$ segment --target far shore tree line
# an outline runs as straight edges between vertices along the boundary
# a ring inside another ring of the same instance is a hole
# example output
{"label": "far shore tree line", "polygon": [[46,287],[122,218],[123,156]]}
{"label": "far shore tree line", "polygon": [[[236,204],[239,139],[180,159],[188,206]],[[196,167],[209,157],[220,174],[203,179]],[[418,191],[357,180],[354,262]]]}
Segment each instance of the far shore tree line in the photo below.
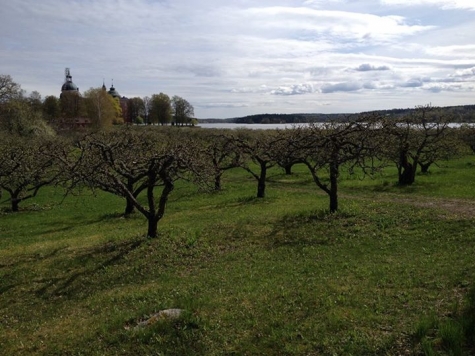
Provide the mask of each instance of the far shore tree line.
{"label": "far shore tree line", "polygon": [[268,169],[278,166],[291,175],[293,165],[300,164],[306,167],[316,187],[327,194],[331,214],[339,210],[338,187],[342,171],[365,178],[381,174],[384,168],[391,165],[398,170],[398,185],[410,185],[415,182],[417,172],[427,173],[432,165],[444,160],[475,152],[475,128],[471,126],[451,127],[452,118],[442,114],[438,108],[427,106],[419,107],[406,116],[395,118],[374,114],[363,114],[346,117],[344,121],[335,121],[297,126],[283,130],[252,130],[180,129],[169,127],[124,126],[103,130],[85,130],[66,135],[62,131],[57,132],[39,117],[31,105],[16,107],[16,100],[4,95],[0,86],[0,189],[6,201],[10,201],[12,211],[18,211],[21,202],[35,196],[42,187],[49,185],[62,186],[66,192],[77,192],[83,189],[101,190],[124,198],[124,216],[136,211],[144,215],[148,222],[147,237],[158,237],[158,224],[164,215],[168,199],[178,180],[188,180],[209,191],[223,191],[222,176],[227,170],[241,168],[248,172],[256,181],[256,198],[265,198]]}

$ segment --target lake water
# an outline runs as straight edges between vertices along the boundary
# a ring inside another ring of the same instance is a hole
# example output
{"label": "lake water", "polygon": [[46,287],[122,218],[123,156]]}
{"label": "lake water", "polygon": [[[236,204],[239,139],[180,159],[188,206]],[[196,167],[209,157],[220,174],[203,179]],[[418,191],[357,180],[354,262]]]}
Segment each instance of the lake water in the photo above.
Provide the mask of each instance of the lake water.
{"label": "lake water", "polygon": [[241,128],[252,129],[282,129],[291,128],[294,126],[301,126],[308,125],[304,123],[296,124],[251,124],[229,123],[201,123],[197,126],[204,128],[221,129],[237,129]]}
{"label": "lake water", "polygon": [[[224,123],[201,123],[197,125],[202,128],[219,129],[240,129],[238,128],[254,129],[258,130],[259,129],[289,129],[295,126],[304,126],[309,125],[305,123],[291,124],[292,123],[286,124],[258,124]],[[463,125],[459,123],[450,123],[448,126],[453,128],[457,128]],[[465,125],[473,127],[475,124],[465,124]]]}

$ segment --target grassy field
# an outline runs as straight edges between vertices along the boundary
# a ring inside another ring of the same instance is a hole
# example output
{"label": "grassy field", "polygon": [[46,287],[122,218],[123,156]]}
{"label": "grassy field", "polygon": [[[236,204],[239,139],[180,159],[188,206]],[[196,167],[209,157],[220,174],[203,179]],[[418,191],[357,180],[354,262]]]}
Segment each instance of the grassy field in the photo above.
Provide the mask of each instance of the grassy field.
{"label": "grassy field", "polygon": [[[211,194],[197,191],[196,187],[181,182],[171,196],[166,214],[159,226],[160,238],[145,239],[146,221],[139,213],[125,220],[121,215],[126,202],[107,193],[63,197],[61,191],[51,188],[41,191],[35,200],[25,201],[19,214],[9,212],[7,203],[0,204],[0,355],[419,355],[424,350],[416,338],[423,322],[431,318],[443,321],[453,318],[464,306],[464,298],[475,282],[475,157],[471,156],[432,167],[430,174],[417,176],[415,185],[403,188],[394,185],[397,179],[394,169],[373,180],[341,175],[340,211],[334,215],[327,214],[328,198],[316,188],[304,167],[295,167],[293,175],[287,176],[279,169],[271,170],[265,199],[255,199],[256,182],[242,170],[225,172],[222,192]],[[135,325],[167,307],[185,309],[180,319],[164,319],[141,329]],[[435,353],[449,353],[443,339],[432,337]],[[470,354],[470,350],[461,348],[461,354]]]}

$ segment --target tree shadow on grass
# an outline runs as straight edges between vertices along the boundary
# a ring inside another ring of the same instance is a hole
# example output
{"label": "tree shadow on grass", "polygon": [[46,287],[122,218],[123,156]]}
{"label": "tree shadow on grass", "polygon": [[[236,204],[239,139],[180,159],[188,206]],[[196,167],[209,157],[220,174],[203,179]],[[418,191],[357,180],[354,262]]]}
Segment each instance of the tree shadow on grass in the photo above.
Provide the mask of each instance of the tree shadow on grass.
{"label": "tree shadow on grass", "polygon": [[236,203],[240,204],[238,205],[243,205],[259,203],[263,201],[263,198],[258,198],[254,195],[249,196],[241,197],[240,197],[236,199]]}
{"label": "tree shadow on grass", "polygon": [[17,286],[15,285],[17,284],[10,284],[2,286],[0,284],[0,295],[4,294],[5,293],[9,290]]}
{"label": "tree shadow on grass", "polygon": [[261,205],[266,205],[273,202],[277,199],[273,197],[258,198],[254,195],[247,195],[249,196],[234,197],[228,200],[219,203],[215,205],[215,208],[230,208],[246,206]]}
{"label": "tree shadow on grass", "polygon": [[109,242],[94,247],[85,249],[82,253],[74,254],[72,258],[68,259],[68,263],[72,268],[60,276],[56,277],[44,278],[34,281],[43,285],[33,292],[39,297],[47,298],[64,297],[62,296],[70,297],[87,296],[90,290],[88,281],[93,275],[107,267],[116,264],[126,256],[141,246],[147,240],[134,238],[118,243]]}
{"label": "tree shadow on grass", "polygon": [[234,200],[236,203],[236,205],[260,205],[264,204],[266,205],[272,203],[276,201],[276,198],[267,196],[263,198],[258,197],[255,195],[250,195],[248,196],[240,197]]}
{"label": "tree shadow on grass", "polygon": [[7,268],[16,268],[23,264],[30,263],[33,261],[45,260],[55,256],[59,252],[67,248],[63,246],[54,249],[45,254],[40,253],[28,254],[30,255],[15,256],[14,262],[8,261],[0,264],[0,269]]}
{"label": "tree shadow on grass", "polygon": [[[68,251],[66,247],[61,247],[53,250],[46,254],[37,254],[24,255],[19,261],[18,259],[13,263],[0,264],[0,268],[5,270],[0,283],[0,295],[1,295],[16,287],[24,286],[27,289],[32,288],[34,294],[39,297],[48,298],[52,298],[66,296],[71,296],[86,295],[90,289],[88,279],[98,272],[107,267],[118,263],[127,255],[138,248],[147,240],[143,238],[134,238],[119,243],[109,242],[83,250],[78,253],[77,250]],[[32,277],[19,279],[19,277],[32,274],[31,271],[36,268],[36,264],[42,261],[52,266],[51,271],[60,270],[55,276],[47,276],[43,278],[36,278]],[[62,255],[58,256],[59,252],[63,250],[67,251]]]}
{"label": "tree shadow on grass", "polygon": [[19,213],[26,212],[36,212],[40,211],[51,210],[52,209],[52,205],[41,205],[34,203],[30,204],[19,205],[18,211],[13,211],[11,207],[12,206],[8,206],[0,208],[0,213],[5,215],[9,214],[18,215]]}
{"label": "tree shadow on grass", "polygon": [[[15,261],[15,263],[11,263],[7,262],[7,263],[0,264],[0,280],[0,296],[6,293],[10,290],[16,287],[29,285],[29,280],[25,281],[21,280],[20,282],[17,277],[22,274],[17,272],[22,264],[26,264],[31,261],[31,258],[27,259],[29,260],[23,259],[20,261]],[[5,271],[1,270],[5,269]]]}
{"label": "tree shadow on grass", "polygon": [[[101,215],[100,220],[110,220],[121,219],[126,218],[126,217],[123,212],[116,212],[114,213],[109,213]],[[132,213],[127,216],[127,217],[131,217],[135,215],[135,212]]]}
{"label": "tree shadow on grass", "polygon": [[345,187],[341,190],[351,189],[351,193],[364,194],[368,194],[368,192],[377,193],[386,193],[402,195],[411,195],[429,191],[431,192],[435,191],[439,189],[439,183],[435,182],[419,182],[417,181],[411,185],[401,185],[396,181],[391,181],[385,180],[379,184],[365,186],[357,186]]}
{"label": "tree shadow on grass", "polygon": [[320,210],[309,213],[305,212],[286,215],[275,223],[272,230],[267,236],[270,242],[271,247],[297,246],[326,245],[330,245],[334,243],[334,239],[332,235],[325,233],[321,233],[327,225],[331,224],[331,221],[337,219],[344,217],[344,214],[333,214],[326,210]]}
{"label": "tree shadow on grass", "polygon": [[30,242],[37,238],[41,238],[43,241],[43,235],[51,235],[59,233],[64,233],[72,230],[110,220],[114,218],[123,217],[123,214],[107,214],[93,218],[86,218],[79,215],[77,216],[68,217],[67,220],[59,218],[38,220],[38,221],[30,223],[31,228],[26,229],[24,226],[18,232],[18,234],[11,234],[8,236],[2,236],[2,238],[7,238],[15,243],[24,244],[25,240],[20,238],[20,234],[25,233],[25,237],[28,242]]}
{"label": "tree shadow on grass", "polygon": [[109,213],[101,215],[97,222],[105,221],[124,220],[143,219],[144,217],[141,213],[136,210],[135,209],[132,213],[126,214],[122,212]]}
{"label": "tree shadow on grass", "polygon": [[299,186],[304,186],[306,187],[314,185],[313,179],[311,177],[309,178],[305,176],[294,174],[290,175],[274,175],[267,178],[267,182],[269,182],[277,186],[281,186],[286,187],[290,185]]}
{"label": "tree shadow on grass", "polygon": [[[54,223],[49,223],[46,229],[39,231],[38,234],[44,235],[53,234],[69,231],[75,229],[73,228],[77,228],[77,224],[65,226],[64,222],[58,222]],[[87,225],[87,223],[83,224],[80,225]],[[90,223],[94,223],[92,220]],[[54,227],[57,226],[59,227]]]}

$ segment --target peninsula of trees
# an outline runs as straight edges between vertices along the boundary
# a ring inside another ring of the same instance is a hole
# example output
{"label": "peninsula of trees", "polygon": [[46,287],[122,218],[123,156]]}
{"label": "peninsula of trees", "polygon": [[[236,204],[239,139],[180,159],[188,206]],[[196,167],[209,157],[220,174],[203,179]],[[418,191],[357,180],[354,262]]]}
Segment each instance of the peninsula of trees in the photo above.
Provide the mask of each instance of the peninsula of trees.
{"label": "peninsula of trees", "polygon": [[[346,113],[327,114],[315,113],[276,114],[270,114],[266,113],[226,119],[199,119],[199,123],[229,123],[252,124],[273,124],[284,123],[288,124],[333,121],[346,120],[350,114]],[[475,105],[464,105],[462,106],[457,106],[439,107],[440,111],[449,116],[457,123],[475,123]],[[410,108],[401,109],[379,110],[365,112],[360,114],[375,114],[383,116],[387,116],[397,118],[410,114],[416,109]]]}

